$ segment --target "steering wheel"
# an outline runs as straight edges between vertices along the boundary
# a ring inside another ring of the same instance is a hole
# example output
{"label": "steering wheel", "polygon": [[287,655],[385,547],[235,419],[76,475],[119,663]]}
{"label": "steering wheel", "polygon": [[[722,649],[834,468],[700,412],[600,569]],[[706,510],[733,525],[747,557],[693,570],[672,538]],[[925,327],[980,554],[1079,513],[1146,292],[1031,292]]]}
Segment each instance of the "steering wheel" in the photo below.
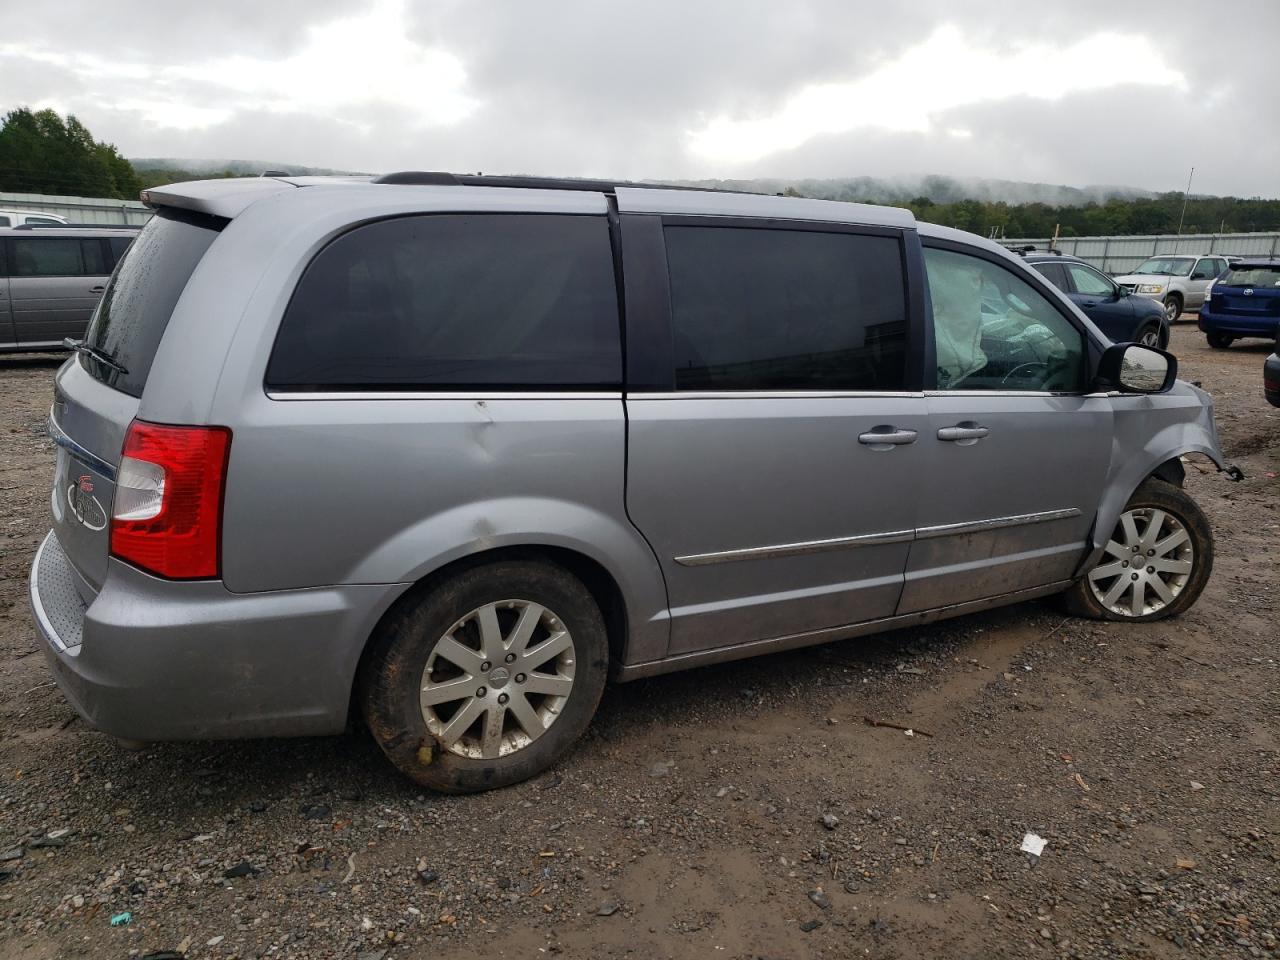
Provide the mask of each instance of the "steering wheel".
{"label": "steering wheel", "polygon": [[1029,361],[1017,365],[1001,379],[1001,387],[1008,386],[1011,381],[1028,376],[1034,373],[1042,374],[1048,372],[1048,364],[1042,361]]}

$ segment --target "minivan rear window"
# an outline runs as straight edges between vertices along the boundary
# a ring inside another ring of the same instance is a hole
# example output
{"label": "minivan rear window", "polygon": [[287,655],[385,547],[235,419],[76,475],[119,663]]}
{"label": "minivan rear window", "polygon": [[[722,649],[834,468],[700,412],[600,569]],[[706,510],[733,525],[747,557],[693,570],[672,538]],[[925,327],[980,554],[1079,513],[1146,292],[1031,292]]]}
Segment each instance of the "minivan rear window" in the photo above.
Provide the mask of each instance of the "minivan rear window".
{"label": "minivan rear window", "polygon": [[81,352],[80,361],[92,376],[112,387],[136,397],[140,397],[158,347],[177,301],[195,268],[227,220],[163,207],[145,226],[121,257],[86,333],[86,344],[118,364],[123,371]]}
{"label": "minivan rear window", "polygon": [[268,389],[286,391],[464,390],[478,388],[549,390],[617,387],[622,380],[621,333],[608,221],[596,216],[504,214],[432,214],[401,217],[360,226],[332,241],[307,267],[284,314],[265,377]]}

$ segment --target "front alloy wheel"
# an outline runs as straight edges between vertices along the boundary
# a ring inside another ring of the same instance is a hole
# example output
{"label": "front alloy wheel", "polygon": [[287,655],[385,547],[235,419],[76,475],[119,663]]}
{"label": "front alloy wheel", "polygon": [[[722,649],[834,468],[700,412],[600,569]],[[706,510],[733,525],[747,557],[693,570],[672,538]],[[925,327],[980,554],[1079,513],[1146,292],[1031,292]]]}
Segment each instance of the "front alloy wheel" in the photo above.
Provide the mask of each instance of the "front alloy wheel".
{"label": "front alloy wheel", "polygon": [[1098,603],[1111,612],[1123,617],[1139,617],[1156,613],[1176,598],[1185,587],[1194,566],[1195,556],[1188,531],[1173,514],[1154,508],[1139,508],[1123,512],[1116,531],[1118,538],[1110,540],[1104,550],[1104,560],[1088,574],[1089,587]]}
{"label": "front alloy wheel", "polygon": [[1174,324],[1181,315],[1183,307],[1182,301],[1176,296],[1170,296],[1163,303],[1166,318],[1170,325]]}
{"label": "front alloy wheel", "polygon": [[1076,615],[1109,620],[1150,621],[1181,614],[1195,602],[1209,580],[1213,562],[1213,537],[1206,518],[1194,500],[1180,487],[1152,477],[1143,483],[1130,498],[1095,566],[1062,595],[1068,611]]}
{"label": "front alloy wheel", "polygon": [[1160,327],[1152,325],[1144,328],[1140,334],[1138,342],[1144,346],[1154,348],[1160,348],[1163,346]]}

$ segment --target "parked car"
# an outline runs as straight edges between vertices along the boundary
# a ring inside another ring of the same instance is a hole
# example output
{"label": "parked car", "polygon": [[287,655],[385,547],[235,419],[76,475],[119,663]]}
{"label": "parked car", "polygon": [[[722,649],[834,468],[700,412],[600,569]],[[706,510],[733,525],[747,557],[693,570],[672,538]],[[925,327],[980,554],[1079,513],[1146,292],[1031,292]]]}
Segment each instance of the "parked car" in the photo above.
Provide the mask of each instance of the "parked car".
{"label": "parked car", "polygon": [[130,741],[340,733],[354,706],[389,759],[417,783],[450,792],[516,783],[554,763],[585,731],[606,684],[916,624],[1055,593],[1077,614],[1136,623],[1183,613],[1198,598],[1212,570],[1214,543],[1206,518],[1181,485],[1183,454],[1220,459],[1208,394],[1176,379],[1176,359],[1156,348],[1112,344],[1068,299],[1017,257],[979,236],[918,222],[905,210],[805,199],[525,178],[404,174],[363,181],[304,178],[210,181],[155,187],[143,196],[157,212],[119,264],[84,342],[58,372],[49,428],[58,445],[52,526],[33,563],[29,592],[45,653],[66,696],[94,727]]}
{"label": "parked car", "polygon": [[0,352],[41,351],[63,348],[63,339],[83,337],[91,315],[106,287],[113,268],[138,231],[138,227],[83,227],[34,225],[0,230]]}
{"label": "parked car", "polygon": [[1274,338],[1280,329],[1280,258],[1252,258],[1239,261],[1213,285],[1208,299],[1199,312],[1199,329],[1204,332],[1210,347],[1225,349],[1237,339],[1244,337]]}
{"label": "parked car", "polygon": [[1276,349],[1266,360],[1264,364],[1264,394],[1269,403],[1274,406],[1280,407],[1280,331],[1276,338]]}
{"label": "parked car", "polygon": [[55,214],[38,211],[7,209],[0,209],[0,228],[17,226],[25,224],[40,225],[63,224],[67,222],[66,218]]}
{"label": "parked car", "polygon": [[1169,322],[1162,304],[1145,297],[1135,296],[1086,262],[1077,258],[1049,252],[1028,252],[1025,256],[1026,262],[1068,296],[1108,338],[1115,342],[1137,342],[1147,346],[1166,348],[1170,337]]}
{"label": "parked car", "polygon": [[1197,309],[1203,303],[1208,285],[1228,268],[1226,256],[1162,255],[1150,257],[1129,274],[1116,277],[1115,281],[1130,292],[1156,300],[1163,304],[1169,323],[1175,322],[1183,311]]}

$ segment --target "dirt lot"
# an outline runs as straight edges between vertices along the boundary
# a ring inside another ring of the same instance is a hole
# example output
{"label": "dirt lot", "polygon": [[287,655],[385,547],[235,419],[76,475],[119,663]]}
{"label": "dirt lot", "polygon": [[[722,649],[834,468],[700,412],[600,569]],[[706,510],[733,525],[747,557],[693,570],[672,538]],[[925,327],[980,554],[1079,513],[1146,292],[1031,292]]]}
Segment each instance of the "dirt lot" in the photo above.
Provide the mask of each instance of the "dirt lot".
{"label": "dirt lot", "polygon": [[[43,430],[55,360],[0,359],[0,957],[122,957],[181,950],[189,957],[726,957],[1135,957],[1280,955],[1280,656],[1276,595],[1280,571],[1280,414],[1261,399],[1261,343],[1211,352],[1189,323],[1174,332],[1184,374],[1214,393],[1225,450],[1248,474],[1242,484],[1192,470],[1187,485],[1207,510],[1217,534],[1217,568],[1202,601],[1180,620],[1139,627],[1066,620],[1051,603],[1031,603],[947,623],[610,688],[589,737],[558,770],[512,789],[463,799],[424,795],[392,773],[365,735],[297,741],[165,745],[131,754],[75,719],[37,653],[25,595],[28,565],[45,528],[53,449]],[[1028,830],[1048,840],[1039,860],[1018,851]],[[865,725],[864,716],[916,727],[917,735]]]}

